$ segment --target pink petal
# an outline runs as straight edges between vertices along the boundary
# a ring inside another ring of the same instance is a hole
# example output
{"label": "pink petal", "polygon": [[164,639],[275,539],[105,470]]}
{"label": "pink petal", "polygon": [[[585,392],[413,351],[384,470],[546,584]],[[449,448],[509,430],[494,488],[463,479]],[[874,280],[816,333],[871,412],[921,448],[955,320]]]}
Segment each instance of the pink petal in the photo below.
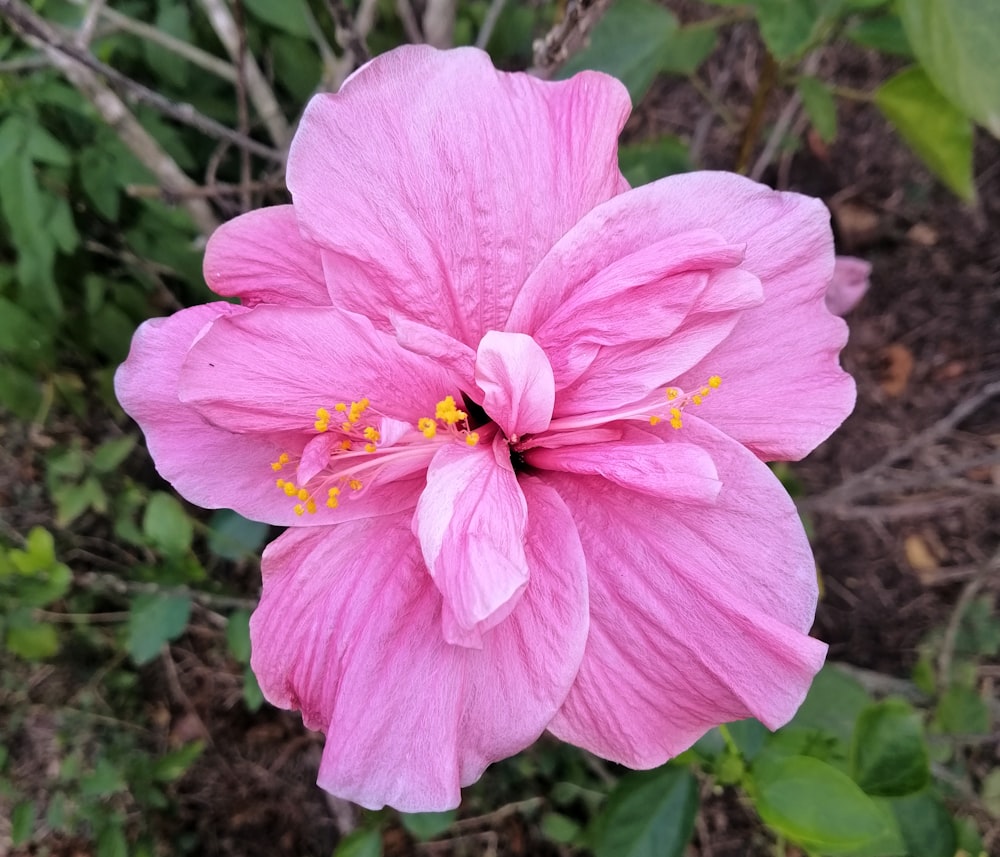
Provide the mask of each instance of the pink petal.
{"label": "pink petal", "polygon": [[376,58],[353,76],[337,95],[317,95],[306,109],[290,152],[287,176],[296,209],[307,235],[327,248],[323,261],[335,304],[366,315],[386,330],[394,313],[438,329],[475,348],[487,329],[502,329],[517,290],[548,249],[587,211],[622,188],[616,153],[617,138],[630,109],[627,93],[616,79],[592,72],[556,83],[495,71],[486,53],[470,48],[441,52],[425,46],[406,46]]}
{"label": "pink petal", "polygon": [[825,296],[827,308],[835,315],[844,316],[856,306],[868,291],[870,284],[871,264],[862,259],[846,256],[836,256],[833,274]]}
{"label": "pink petal", "polygon": [[441,331],[399,316],[393,316],[390,321],[398,343],[404,348],[416,354],[431,358],[440,365],[446,368],[460,378],[471,378],[474,374],[476,352],[470,347]]}
{"label": "pink petal", "polygon": [[675,228],[670,205],[664,204],[662,181],[627,192],[595,208],[570,230],[534,270],[517,298],[506,328],[531,334],[551,359],[558,393],[555,411],[558,416],[610,409],[645,397],[651,390],[687,370],[727,337],[741,312],[763,301],[762,285],[752,273],[741,268],[745,248],[707,225],[688,229]]}
{"label": "pink petal", "polygon": [[274,307],[261,305],[246,313],[219,321],[191,349],[183,368],[180,386],[181,399],[214,423],[236,432],[312,431],[318,409],[369,398],[373,413],[416,422],[420,416],[433,415],[436,402],[446,395],[459,392],[458,381],[433,361],[402,349],[391,336],[375,330],[365,318],[333,308]]}
{"label": "pink petal", "polygon": [[508,438],[526,434],[542,432],[547,428],[551,419],[555,395],[555,384],[552,369],[544,351],[531,337],[523,334],[488,331],[479,344],[475,368],[475,381],[484,394],[482,406],[492,420],[498,424]]}
{"label": "pink petal", "polygon": [[288,498],[275,489],[271,464],[283,450],[298,452],[302,442],[294,436],[277,432],[253,436],[239,435],[207,423],[194,408],[182,404],[177,396],[181,366],[192,343],[214,320],[246,313],[244,309],[231,304],[218,302],[183,310],[170,317],[148,320],[136,331],[127,360],[116,370],[115,393],[126,412],[141,426],[158,472],[190,501],[206,508],[231,508],[252,519],[283,525],[296,521]]}
{"label": "pink petal", "polygon": [[557,494],[530,478],[523,485],[531,514],[526,550],[533,576],[511,616],[484,636],[481,650],[448,645],[441,636],[441,596],[427,574],[406,516],[360,521],[335,527],[290,530],[265,550],[263,562],[264,591],[251,623],[253,666],[265,694],[276,706],[300,708],[308,728],[329,730],[318,783],[330,792],[373,809],[388,803],[403,811],[440,811],[459,805],[460,787],[475,782],[488,764],[519,751],[537,738],[562,702],[578,669],[587,634],[587,597],[583,554],[569,514]]}
{"label": "pink petal", "polygon": [[503,619],[514,608],[528,581],[528,563],[525,553],[525,538],[527,506],[511,464],[509,447],[498,433],[493,442],[472,447],[459,443],[444,445],[435,455],[428,470],[426,487],[421,495],[413,521],[413,532],[419,539],[425,563],[443,597],[443,634],[447,642],[478,647],[482,644],[482,634]]}
{"label": "pink petal", "polygon": [[691,173],[662,179],[659,199],[676,230],[712,227],[728,241],[746,243],[746,256],[741,268],[757,276],[764,288],[764,304],[742,313],[731,335],[675,382],[685,390],[700,387],[710,375],[722,376],[722,388],[701,407],[698,414],[766,459],[797,459],[809,452],[841,423],[854,406],[854,381],[840,368],[838,357],[847,335],[846,325],[827,310],[824,300],[833,269],[833,250],[828,211],[820,201],[791,193],[781,193],[728,173]]}
{"label": "pink petal", "polygon": [[280,205],[248,212],[220,226],[211,236],[206,247],[204,262],[204,276],[210,288],[219,295],[239,297],[245,305],[252,306],[261,303],[295,306],[330,305],[319,247],[302,237],[291,205]]}
{"label": "pink petal", "polygon": [[699,446],[681,440],[677,431],[659,438],[655,433],[625,426],[622,439],[611,443],[583,443],[552,448],[536,447],[522,453],[523,460],[533,468],[599,476],[628,489],[679,502],[713,503],[722,486],[710,455]]}
{"label": "pink petal", "polygon": [[754,716],[773,729],[790,720],[804,697],[812,678],[823,663],[826,647],[808,636],[817,598],[816,569],[793,503],[768,468],[743,447],[693,416],[679,433],[711,454],[723,485],[715,503],[672,501],[621,488],[600,478],[546,472],[545,479],[560,492],[575,518],[587,558],[591,596],[591,632],[577,681],[550,729],[559,737],[629,767],[650,768],[683,751],[715,724]]}

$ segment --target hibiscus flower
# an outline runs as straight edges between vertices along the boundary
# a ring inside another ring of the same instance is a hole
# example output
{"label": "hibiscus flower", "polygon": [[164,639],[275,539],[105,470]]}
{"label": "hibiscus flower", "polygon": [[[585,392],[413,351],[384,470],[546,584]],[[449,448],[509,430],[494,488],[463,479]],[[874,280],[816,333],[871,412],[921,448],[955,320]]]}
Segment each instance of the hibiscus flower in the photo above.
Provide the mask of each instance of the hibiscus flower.
{"label": "hibiscus flower", "polygon": [[809,634],[818,594],[813,558],[794,505],[763,461],[801,458],[829,435],[853,407],[854,385],[837,363],[847,330],[823,305],[835,258],[824,205],[725,173],[690,173],[631,190],[617,168],[617,138],[631,107],[622,84],[596,72],[555,83],[495,70],[482,51],[405,47],[382,55],[355,74],[336,95],[319,95],[308,105],[290,152],[287,177],[293,203],[245,214],[219,229],[206,248],[205,275],[213,290],[242,303],[215,302],[143,324],[116,379],[118,397],[143,430],[158,471],[192,502],[290,528],[264,551],[262,600],[251,622],[254,669],[266,698],[327,734],[318,784],[361,805],[414,811],[448,809],[489,764],[529,746],[545,730],[614,762],[641,769],[660,765],[719,723],[753,716],[775,728],[793,716],[826,652]]}

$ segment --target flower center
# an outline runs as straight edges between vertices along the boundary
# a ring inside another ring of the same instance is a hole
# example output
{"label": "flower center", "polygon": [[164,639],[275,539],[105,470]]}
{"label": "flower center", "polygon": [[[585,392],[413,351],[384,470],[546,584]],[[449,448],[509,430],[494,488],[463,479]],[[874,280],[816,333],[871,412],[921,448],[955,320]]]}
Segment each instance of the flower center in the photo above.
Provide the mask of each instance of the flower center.
{"label": "flower center", "polygon": [[321,503],[332,510],[338,508],[341,500],[362,493],[369,482],[385,471],[391,471],[394,480],[425,470],[435,451],[442,443],[459,440],[472,447],[479,442],[479,433],[471,429],[467,414],[458,408],[454,397],[449,395],[436,404],[434,417],[421,417],[416,426],[390,417],[373,408],[368,397],[349,403],[339,402],[332,409],[317,408],[312,428],[315,433],[306,444],[301,453],[282,452],[271,465],[273,473],[283,473],[275,479],[275,486],[295,503],[293,510],[297,515],[316,514]]}

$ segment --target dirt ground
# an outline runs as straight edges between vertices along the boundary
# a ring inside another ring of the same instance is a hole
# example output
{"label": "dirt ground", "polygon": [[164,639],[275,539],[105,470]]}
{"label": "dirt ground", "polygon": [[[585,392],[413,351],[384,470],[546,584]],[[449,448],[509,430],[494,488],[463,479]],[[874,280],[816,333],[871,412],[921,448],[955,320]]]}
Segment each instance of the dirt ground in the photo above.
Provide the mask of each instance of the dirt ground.
{"label": "dirt ground", "polygon": [[[831,644],[831,659],[907,678],[928,631],[948,624],[957,599],[973,584],[980,594],[997,593],[997,577],[983,574],[1000,541],[1000,394],[983,397],[1000,373],[1000,142],[980,135],[975,159],[979,202],[964,205],[934,181],[870,104],[840,101],[838,138],[827,146],[793,125],[799,145],[765,170],[761,178],[775,186],[819,196],[832,207],[840,252],[866,257],[874,266],[871,291],[848,318],[852,335],[842,360],[858,382],[858,408],[832,439],[792,470],[802,485],[804,509],[814,525],[816,553],[825,588],[815,634]],[[173,647],[172,670],[158,662],[144,670],[152,721],[161,724],[166,745],[206,737],[209,748],[178,788],[177,829],[197,833],[198,854],[237,857],[330,854],[340,832],[357,822],[351,807],[329,799],[313,785],[321,749],[321,737],[304,732],[297,716],[267,709],[251,717],[239,702],[238,673],[213,644],[211,616],[196,615],[195,628]],[[688,83],[661,78],[625,131],[629,142],[668,132],[691,142],[700,168],[732,169],[736,140]],[[416,846],[403,830],[391,831],[385,845],[388,855],[489,853],[520,855],[559,853],[516,815],[506,815],[451,846]],[[738,117],[744,115],[755,87],[761,55],[752,27],[734,27],[701,75],[706,87]],[[763,853],[752,841],[750,815],[730,800],[709,798],[696,834],[694,853],[716,857]],[[846,86],[864,88],[885,77],[886,63],[870,52],[848,47],[822,60],[821,73]],[[778,118],[788,96],[780,91],[772,100],[767,120]],[[940,422],[964,404],[969,412],[960,423]],[[254,594],[253,568],[246,573],[247,593]],[[82,854],[77,843],[66,843],[65,855]]]}

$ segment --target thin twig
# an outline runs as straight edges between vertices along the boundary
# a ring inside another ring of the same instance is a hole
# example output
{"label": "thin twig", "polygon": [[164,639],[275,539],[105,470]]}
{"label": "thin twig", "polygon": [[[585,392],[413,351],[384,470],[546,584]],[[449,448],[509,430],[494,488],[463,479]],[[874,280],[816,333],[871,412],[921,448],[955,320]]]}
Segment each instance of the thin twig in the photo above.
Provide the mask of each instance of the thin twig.
{"label": "thin twig", "polygon": [[454,29],[456,14],[456,0],[426,0],[422,23],[422,29],[427,43],[439,49],[446,49],[453,47]]}
{"label": "thin twig", "polygon": [[774,58],[769,51],[765,51],[763,64],[753,98],[750,111],[743,129],[738,155],[734,169],[738,173],[745,174],[749,164],[750,157],[756,144],[769,98],[777,80],[778,66]]}
{"label": "thin twig", "polygon": [[275,161],[283,160],[283,153],[262,144],[198,112],[189,104],[177,104],[96,59],[93,55],[67,41],[53,25],[33,12],[22,0],[0,0],[0,13],[20,36],[31,45],[44,51],[52,63],[66,74],[67,60],[105,78],[109,85],[134,100],[148,105],[171,118],[188,125],[213,138],[226,140],[235,145],[246,148],[258,156]]}
{"label": "thin twig", "polygon": [[[237,80],[236,85],[238,126],[240,133],[249,134],[249,114],[247,102],[247,79],[248,55],[243,4],[242,0],[234,0],[234,19],[238,33]],[[243,213],[248,211],[252,205],[250,192],[248,188],[251,181],[251,166],[249,154],[245,149],[240,151],[240,201]]]}
{"label": "thin twig", "polygon": [[[353,29],[359,39],[363,43],[374,25],[378,8],[378,0],[361,0],[357,13],[354,18]],[[343,57],[334,68],[328,82],[330,91],[336,92],[351,73],[359,64],[359,61],[352,51],[345,51]]]}
{"label": "thin twig", "polygon": [[481,27],[477,35],[475,46],[485,50],[489,42],[496,25],[506,5],[506,0],[492,0],[485,16]]}
{"label": "thin twig", "polygon": [[85,50],[89,45],[94,35],[98,20],[104,8],[106,0],[90,0],[87,7],[83,20],[77,31],[75,40],[78,47]]}
{"label": "thin twig", "polygon": [[937,679],[939,691],[944,692],[949,687],[952,662],[959,631],[966,611],[979,591],[986,583],[988,578],[1000,570],[1000,551],[997,551],[982,567],[979,574],[965,584],[952,610],[943,638],[937,664]]}
{"label": "thin twig", "polygon": [[212,609],[222,610],[245,609],[251,610],[256,608],[257,600],[244,597],[219,595],[183,586],[177,587],[165,587],[156,583],[132,581],[126,580],[116,575],[102,572],[87,571],[74,575],[74,583],[79,587],[93,591],[114,593],[120,595],[154,594],[168,596],[184,596],[199,604]]}
{"label": "thin twig", "polygon": [[198,0],[211,25],[233,62],[242,66],[246,81],[247,93],[275,145],[281,150],[286,146],[290,137],[290,130],[272,89],[251,55],[247,54],[240,60],[240,40],[239,29],[233,16],[223,0]]}
{"label": "thin twig", "polygon": [[[198,198],[207,199],[230,196],[237,196],[243,192],[243,185],[217,182],[207,186],[194,185],[183,192],[171,193],[166,192],[164,188],[154,185],[127,185],[125,191],[128,196],[135,198],[160,198],[168,202],[184,198]],[[285,189],[285,182],[281,179],[251,181],[246,187],[252,192],[271,192]]]}
{"label": "thin twig", "polygon": [[424,37],[415,13],[409,0],[396,0],[396,9],[408,40],[412,43],[416,44],[423,43]]}
{"label": "thin twig", "polygon": [[528,71],[536,76],[547,79],[552,77],[555,73],[584,43],[589,32],[611,4],[611,0],[567,0],[565,11],[561,20],[543,37],[534,42],[533,68]]}
{"label": "thin twig", "polygon": [[[801,95],[796,89],[784,106],[760,154],[749,173],[749,178],[758,181],[772,161],[797,116],[802,103]],[[803,65],[803,73],[810,76],[818,69],[821,56],[820,51],[815,51],[808,57]]]}
{"label": "thin twig", "polygon": [[338,42],[346,53],[353,55],[353,61],[356,65],[366,63],[370,58],[370,54],[363,38],[358,32],[351,14],[342,0],[327,0],[327,6],[336,29],[336,35]]}

